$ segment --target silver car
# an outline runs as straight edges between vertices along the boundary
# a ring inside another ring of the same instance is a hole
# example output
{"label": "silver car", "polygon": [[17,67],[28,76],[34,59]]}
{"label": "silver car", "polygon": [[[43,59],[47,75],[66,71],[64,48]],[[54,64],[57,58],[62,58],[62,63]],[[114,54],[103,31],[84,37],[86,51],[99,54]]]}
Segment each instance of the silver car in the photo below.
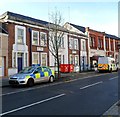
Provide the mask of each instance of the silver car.
{"label": "silver car", "polygon": [[9,77],[9,84],[12,85],[25,85],[32,86],[35,84],[33,83],[41,82],[45,82],[50,81],[48,82],[53,82],[55,78],[54,70],[52,70],[49,68],[45,66],[30,66],[32,67],[27,67],[20,71],[20,72]]}

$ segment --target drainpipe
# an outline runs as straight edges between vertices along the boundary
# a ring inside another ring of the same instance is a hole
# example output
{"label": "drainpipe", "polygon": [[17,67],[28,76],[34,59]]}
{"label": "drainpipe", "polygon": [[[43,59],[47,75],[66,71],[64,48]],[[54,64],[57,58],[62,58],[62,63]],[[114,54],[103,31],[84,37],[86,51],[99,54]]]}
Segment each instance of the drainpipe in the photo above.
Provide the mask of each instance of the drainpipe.
{"label": "drainpipe", "polygon": [[81,39],[78,40],[79,44],[79,72],[81,72],[81,44],[80,46],[81,42],[80,44]]}
{"label": "drainpipe", "polygon": [[33,65],[32,64],[32,30],[33,29],[29,28],[30,40],[29,39],[30,43],[30,48],[29,55],[30,57],[29,56],[30,65],[29,66]]}

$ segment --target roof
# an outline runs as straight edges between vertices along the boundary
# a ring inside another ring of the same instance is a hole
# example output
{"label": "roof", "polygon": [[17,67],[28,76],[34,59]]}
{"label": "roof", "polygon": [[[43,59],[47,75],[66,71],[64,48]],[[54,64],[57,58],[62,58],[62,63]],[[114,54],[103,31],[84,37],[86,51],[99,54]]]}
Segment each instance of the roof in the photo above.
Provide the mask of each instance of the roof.
{"label": "roof", "polygon": [[77,25],[71,23],[69,24],[73,26],[82,32],[85,33],[86,29],[85,27]]}
{"label": "roof", "polygon": [[8,19],[16,21],[21,21],[27,23],[36,24],[40,24],[45,25],[49,23],[49,22],[37,19],[27,16],[26,16],[19,14],[7,11],[8,12],[6,12],[2,15],[0,15],[4,17],[8,15]]}
{"label": "roof", "polygon": [[120,38],[114,35],[108,34],[105,33],[105,36],[106,38],[110,38],[120,40]]}

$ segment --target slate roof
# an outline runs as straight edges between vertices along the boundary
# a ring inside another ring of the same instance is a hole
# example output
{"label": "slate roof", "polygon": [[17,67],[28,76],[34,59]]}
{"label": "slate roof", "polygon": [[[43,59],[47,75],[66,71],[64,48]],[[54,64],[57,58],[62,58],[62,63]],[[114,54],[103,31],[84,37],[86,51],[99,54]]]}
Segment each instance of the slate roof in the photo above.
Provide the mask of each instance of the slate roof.
{"label": "slate roof", "polygon": [[85,29],[86,31],[85,27],[77,25],[71,23],[69,24],[73,26],[82,32],[85,33]]}
{"label": "slate roof", "polygon": [[114,35],[109,34],[105,33],[105,37],[109,38],[114,39],[120,40],[120,38]]}
{"label": "slate roof", "polygon": [[2,15],[4,16],[8,15],[8,19],[16,21],[21,21],[26,23],[37,24],[35,25],[39,24],[43,25],[47,25],[49,22],[37,19],[27,16],[26,16],[19,14],[7,11],[8,12],[6,12]]}

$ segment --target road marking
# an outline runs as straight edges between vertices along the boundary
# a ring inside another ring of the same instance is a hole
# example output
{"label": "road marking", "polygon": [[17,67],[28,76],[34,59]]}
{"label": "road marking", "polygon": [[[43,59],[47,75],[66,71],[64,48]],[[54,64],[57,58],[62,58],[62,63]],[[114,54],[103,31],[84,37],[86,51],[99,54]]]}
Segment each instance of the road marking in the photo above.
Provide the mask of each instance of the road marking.
{"label": "road marking", "polygon": [[6,93],[4,94],[0,94],[0,96],[4,96],[12,94],[14,94],[18,93],[32,90],[42,88],[49,86],[54,86],[55,85],[62,84],[64,82],[60,82],[52,84],[51,84],[39,86],[37,87],[28,88],[26,89],[13,92]]}
{"label": "road marking", "polygon": [[23,109],[28,108],[32,106],[40,104],[54,99],[59,98],[65,95],[66,94],[61,94],[53,97],[49,98],[48,98],[44,100],[33,103],[22,107],[20,107],[16,109],[14,109],[10,111],[5,112],[1,114],[0,115],[0,116],[7,115],[7,114],[15,112]]}
{"label": "road marking", "polygon": [[81,78],[74,79],[67,81],[63,82],[63,81],[51,84],[39,86],[38,87],[34,87],[22,90],[17,91],[15,92],[11,92],[3,94],[0,94],[0,96],[4,96],[18,93],[32,90],[46,87],[51,86],[59,85],[60,84],[67,83],[79,80],[87,79],[93,77],[107,75],[111,73],[107,73],[105,74],[98,74],[100,75],[96,74],[98,75],[89,76]]}
{"label": "road marking", "polygon": [[92,84],[85,86],[79,89],[84,89],[98,84],[103,83],[103,81],[102,81]]}
{"label": "road marking", "polygon": [[115,77],[108,79],[111,80],[118,78],[118,76]]}

